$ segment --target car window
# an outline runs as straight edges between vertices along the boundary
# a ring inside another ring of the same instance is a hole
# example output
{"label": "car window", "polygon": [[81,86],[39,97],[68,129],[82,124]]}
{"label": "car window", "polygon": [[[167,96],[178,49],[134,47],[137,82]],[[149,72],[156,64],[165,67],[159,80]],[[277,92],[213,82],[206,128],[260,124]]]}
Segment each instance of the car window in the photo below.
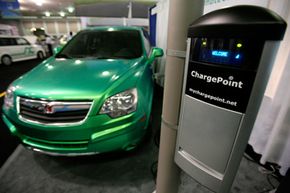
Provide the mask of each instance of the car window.
{"label": "car window", "polygon": [[139,31],[135,30],[122,30],[118,31],[84,31],[79,33],[65,46],[61,52],[56,55],[56,57],[82,58],[94,58],[105,59],[110,58],[115,59],[113,58],[129,59],[141,57],[143,52],[142,47],[141,37]]}
{"label": "car window", "polygon": [[148,55],[151,49],[151,46],[149,40],[145,38],[144,39],[144,45],[147,53]]}
{"label": "car window", "polygon": [[0,46],[9,46],[16,45],[16,42],[14,38],[0,38]]}
{"label": "car window", "polygon": [[22,38],[18,38],[16,39],[17,45],[30,45],[30,44],[26,39]]}
{"label": "car window", "polygon": [[151,48],[151,47],[149,39],[149,35],[147,31],[143,30],[144,40],[144,45],[148,56],[149,52],[150,54]]}

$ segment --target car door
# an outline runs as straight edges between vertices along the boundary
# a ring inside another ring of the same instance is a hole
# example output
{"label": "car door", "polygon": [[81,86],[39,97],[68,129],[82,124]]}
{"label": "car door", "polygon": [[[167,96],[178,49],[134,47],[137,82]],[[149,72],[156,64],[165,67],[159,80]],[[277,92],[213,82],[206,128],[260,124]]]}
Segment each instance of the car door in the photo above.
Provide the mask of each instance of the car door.
{"label": "car door", "polygon": [[33,58],[35,55],[35,51],[33,47],[26,39],[22,38],[16,38],[17,45],[17,49],[19,54],[19,59],[26,59]]}
{"label": "car door", "polygon": [[17,59],[18,52],[17,48],[17,44],[15,38],[11,38],[5,37],[3,38],[1,38],[1,55],[7,55],[11,57],[13,61],[16,59]]}
{"label": "car door", "polygon": [[21,45],[20,47],[17,41],[18,38],[7,38],[7,42],[9,42],[9,44],[8,51],[10,56],[12,57],[13,61],[17,61],[23,57],[23,49]]}

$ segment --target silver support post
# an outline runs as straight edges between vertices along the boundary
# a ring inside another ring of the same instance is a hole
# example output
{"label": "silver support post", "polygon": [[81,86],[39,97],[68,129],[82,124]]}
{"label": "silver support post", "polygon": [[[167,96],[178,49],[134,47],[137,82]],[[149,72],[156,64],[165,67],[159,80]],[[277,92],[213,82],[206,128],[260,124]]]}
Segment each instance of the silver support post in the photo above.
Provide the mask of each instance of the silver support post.
{"label": "silver support post", "polygon": [[[176,56],[169,54],[166,59],[164,95],[161,130],[160,148],[158,166],[157,182],[156,193],[177,193],[179,184],[179,174],[180,170],[174,162],[174,157],[177,133],[176,129],[178,124],[182,86],[185,58]],[[168,34],[167,46],[168,50],[174,50],[180,53],[185,52],[186,48],[187,31],[189,24],[202,15],[204,6],[204,0],[170,0]]]}
{"label": "silver support post", "polygon": [[129,1],[128,8],[128,18],[131,19],[132,17],[132,3],[133,2]]}

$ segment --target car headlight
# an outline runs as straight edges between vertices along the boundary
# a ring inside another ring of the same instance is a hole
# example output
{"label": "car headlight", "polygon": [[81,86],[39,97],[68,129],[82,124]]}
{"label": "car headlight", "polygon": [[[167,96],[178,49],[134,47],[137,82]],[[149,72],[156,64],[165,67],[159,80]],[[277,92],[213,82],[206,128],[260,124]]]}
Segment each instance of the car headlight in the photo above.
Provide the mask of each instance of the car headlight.
{"label": "car headlight", "polygon": [[10,85],[6,91],[5,97],[4,100],[4,108],[9,109],[14,107],[14,95],[15,87],[11,86]]}
{"label": "car headlight", "polygon": [[119,93],[108,98],[107,98],[102,107],[99,113],[102,114],[108,114],[110,117],[115,118],[129,114],[135,111],[137,107],[138,96],[137,95],[137,89],[135,88],[133,89],[127,90],[123,92]]}

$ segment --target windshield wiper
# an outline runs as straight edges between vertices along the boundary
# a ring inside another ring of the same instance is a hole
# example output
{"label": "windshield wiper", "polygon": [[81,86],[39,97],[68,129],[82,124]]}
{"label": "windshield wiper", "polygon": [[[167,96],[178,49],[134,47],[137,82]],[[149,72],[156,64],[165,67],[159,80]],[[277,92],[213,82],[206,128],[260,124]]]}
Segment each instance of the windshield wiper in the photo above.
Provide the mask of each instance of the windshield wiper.
{"label": "windshield wiper", "polygon": [[105,56],[98,56],[94,58],[98,59],[111,59],[111,57]]}
{"label": "windshield wiper", "polygon": [[110,57],[100,56],[95,56],[91,55],[93,56],[78,56],[78,58],[91,59],[110,59]]}
{"label": "windshield wiper", "polygon": [[56,58],[63,58],[72,59],[72,57],[66,54],[58,54],[57,53]]}

